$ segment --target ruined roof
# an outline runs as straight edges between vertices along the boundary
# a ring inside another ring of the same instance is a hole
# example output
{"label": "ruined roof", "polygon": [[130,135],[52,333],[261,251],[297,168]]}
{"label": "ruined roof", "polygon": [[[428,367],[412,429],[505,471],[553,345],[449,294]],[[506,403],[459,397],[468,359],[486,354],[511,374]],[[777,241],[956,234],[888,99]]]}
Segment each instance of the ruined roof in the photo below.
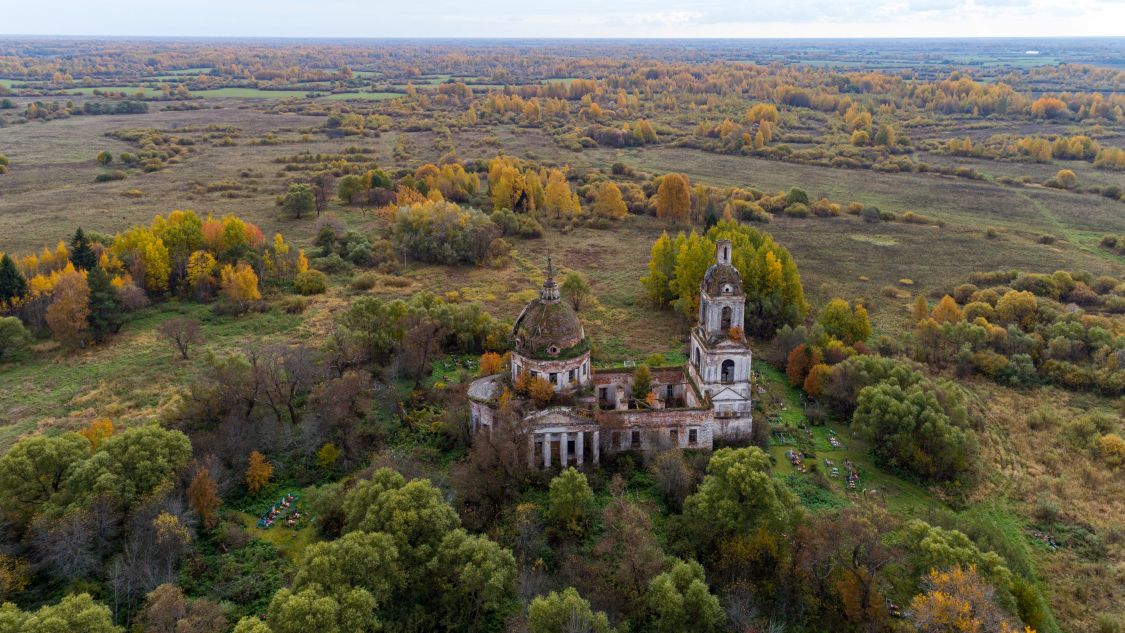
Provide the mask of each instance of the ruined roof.
{"label": "ruined roof", "polygon": [[530,302],[518,316],[513,327],[512,337],[516,351],[526,356],[565,359],[577,357],[587,351],[583,327],[574,310],[560,299],[559,288],[554,279],[554,269],[552,259],[548,253],[546,278],[538,298]]}
{"label": "ruined roof", "polygon": [[[704,276],[701,288],[710,296],[730,295],[742,295],[743,289],[741,277],[736,268],[729,264],[716,263],[709,267]],[[730,288],[730,292],[723,293],[724,287]]]}
{"label": "ruined roof", "polygon": [[503,375],[499,374],[479,378],[470,383],[467,394],[470,399],[478,402],[487,403],[494,401],[499,396],[502,386]]}
{"label": "ruined roof", "polygon": [[564,302],[547,300],[538,297],[527,305],[516,320],[512,335],[516,351],[522,355],[552,358],[569,358],[577,356],[584,352],[587,346],[582,345],[585,339],[584,330],[574,310]]}

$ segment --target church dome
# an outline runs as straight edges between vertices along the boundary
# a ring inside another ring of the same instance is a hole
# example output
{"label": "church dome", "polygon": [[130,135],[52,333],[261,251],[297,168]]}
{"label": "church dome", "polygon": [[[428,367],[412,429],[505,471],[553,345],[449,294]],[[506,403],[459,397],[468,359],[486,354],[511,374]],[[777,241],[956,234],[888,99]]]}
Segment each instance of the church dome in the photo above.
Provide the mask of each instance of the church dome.
{"label": "church dome", "polygon": [[547,278],[538,298],[530,302],[517,317],[512,334],[515,350],[518,354],[539,359],[567,359],[579,356],[588,350],[583,328],[575,311],[566,303],[560,300],[559,290],[554,278],[553,266],[548,258]]}
{"label": "church dome", "polygon": [[717,263],[709,267],[705,274],[702,286],[704,291],[710,296],[735,295],[740,295],[743,291],[741,276],[733,265],[722,263]]}

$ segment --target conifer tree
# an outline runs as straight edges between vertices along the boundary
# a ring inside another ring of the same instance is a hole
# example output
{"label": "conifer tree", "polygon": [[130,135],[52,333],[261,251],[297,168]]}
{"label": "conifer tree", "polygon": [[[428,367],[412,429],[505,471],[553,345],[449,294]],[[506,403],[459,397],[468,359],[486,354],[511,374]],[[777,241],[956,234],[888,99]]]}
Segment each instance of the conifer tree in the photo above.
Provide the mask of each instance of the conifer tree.
{"label": "conifer tree", "polygon": [[89,289],[88,305],[89,311],[87,318],[91,333],[96,341],[102,341],[109,335],[119,331],[124,321],[122,302],[107,273],[100,266],[96,265],[89,270],[87,277],[87,282]]}
{"label": "conifer tree", "polygon": [[96,266],[98,258],[91,245],[82,228],[80,226],[76,231],[72,239],[70,247],[70,259],[78,269],[85,270],[89,270]]}
{"label": "conifer tree", "polygon": [[16,299],[24,297],[28,291],[27,282],[13,260],[8,254],[4,254],[0,261],[0,308]]}

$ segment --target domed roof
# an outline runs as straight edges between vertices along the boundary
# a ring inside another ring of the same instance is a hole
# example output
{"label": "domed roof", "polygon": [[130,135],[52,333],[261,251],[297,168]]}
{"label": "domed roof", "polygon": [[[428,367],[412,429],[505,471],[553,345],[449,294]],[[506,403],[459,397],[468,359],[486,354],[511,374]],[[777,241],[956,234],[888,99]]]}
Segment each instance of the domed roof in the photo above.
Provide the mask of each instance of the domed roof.
{"label": "domed roof", "polygon": [[558,287],[554,280],[553,266],[549,257],[548,262],[547,278],[538,298],[530,302],[517,317],[512,334],[515,350],[520,354],[541,359],[556,358],[564,359],[578,356],[586,351],[584,330],[577,315],[570,305],[560,300]]}
{"label": "domed roof", "polygon": [[732,295],[739,295],[743,293],[742,281],[739,272],[731,264],[717,263],[709,267],[705,274],[702,285],[704,292],[711,296]]}

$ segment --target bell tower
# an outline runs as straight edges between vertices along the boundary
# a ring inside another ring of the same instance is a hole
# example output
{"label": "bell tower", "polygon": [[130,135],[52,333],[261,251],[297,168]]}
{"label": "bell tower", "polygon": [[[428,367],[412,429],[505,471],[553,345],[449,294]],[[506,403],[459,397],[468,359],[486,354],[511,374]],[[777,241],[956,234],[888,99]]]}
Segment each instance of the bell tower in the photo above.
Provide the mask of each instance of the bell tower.
{"label": "bell tower", "polygon": [[716,262],[706,272],[700,289],[698,321],[691,334],[688,372],[706,398],[710,399],[716,416],[716,436],[736,437],[749,434],[751,419],[751,374],[752,354],[744,335],[746,297],[743,289],[741,276],[733,264],[733,243],[724,239],[716,242]]}

